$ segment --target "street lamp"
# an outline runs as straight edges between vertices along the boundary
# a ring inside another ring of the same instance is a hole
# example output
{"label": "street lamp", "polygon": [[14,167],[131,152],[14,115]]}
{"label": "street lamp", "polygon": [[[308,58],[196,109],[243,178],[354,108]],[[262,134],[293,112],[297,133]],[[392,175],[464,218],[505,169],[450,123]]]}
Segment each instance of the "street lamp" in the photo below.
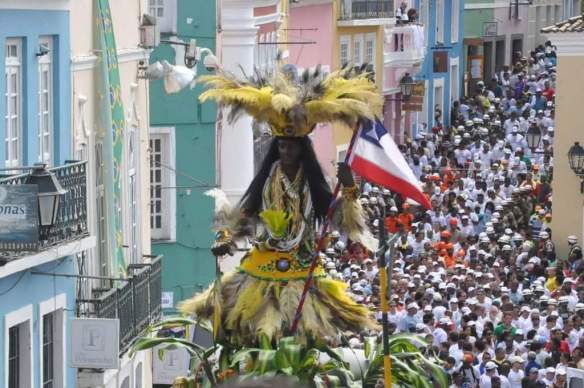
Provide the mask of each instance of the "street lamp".
{"label": "street lamp", "polygon": [[526,133],[526,140],[528,145],[532,151],[532,152],[537,148],[539,147],[540,143],[542,137],[539,128],[535,126],[531,126]]}
{"label": "street lamp", "polygon": [[45,164],[40,163],[34,165],[32,173],[27,178],[27,184],[36,184],[38,187],[38,193],[39,209],[40,225],[46,227],[51,227],[56,223],[58,214],[60,197],[67,192],[61,185],[55,175],[47,170]]}
{"label": "street lamp", "polygon": [[569,163],[570,167],[575,174],[581,179],[581,193],[584,193],[584,149],[579,142],[575,142],[573,146],[569,150],[568,155]]}
{"label": "street lamp", "polygon": [[140,46],[146,49],[152,49],[156,47],[160,42],[160,35],[157,24],[157,21],[155,17],[147,14],[143,14],[142,21],[139,27],[140,35]]}
{"label": "street lamp", "polygon": [[400,82],[400,86],[402,98],[402,100],[406,101],[407,100],[411,97],[414,84],[415,84],[413,79],[410,75],[409,73],[405,73],[405,75],[401,78]]}

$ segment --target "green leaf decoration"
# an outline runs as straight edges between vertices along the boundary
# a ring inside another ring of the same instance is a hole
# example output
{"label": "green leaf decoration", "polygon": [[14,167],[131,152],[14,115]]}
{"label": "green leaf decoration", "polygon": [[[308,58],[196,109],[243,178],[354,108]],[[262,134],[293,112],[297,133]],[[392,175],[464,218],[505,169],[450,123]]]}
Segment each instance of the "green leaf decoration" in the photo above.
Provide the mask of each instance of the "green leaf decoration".
{"label": "green leaf decoration", "polygon": [[268,209],[261,212],[260,216],[263,221],[268,229],[271,235],[276,238],[282,238],[285,234],[291,219],[291,215],[286,212],[278,210],[272,210]]}

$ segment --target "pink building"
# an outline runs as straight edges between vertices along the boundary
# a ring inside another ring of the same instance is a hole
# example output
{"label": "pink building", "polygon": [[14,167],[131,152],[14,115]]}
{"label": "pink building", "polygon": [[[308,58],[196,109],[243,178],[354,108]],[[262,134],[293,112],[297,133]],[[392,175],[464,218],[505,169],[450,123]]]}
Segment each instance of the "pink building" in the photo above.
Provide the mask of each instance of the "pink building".
{"label": "pink building", "polygon": [[[325,72],[330,72],[333,64],[334,41],[335,31],[333,2],[324,3],[320,2],[303,1],[299,3],[290,3],[289,21],[287,34],[289,43],[288,48],[289,52],[288,63],[296,65],[300,71],[313,68],[320,64]],[[326,176],[331,179],[334,175],[337,158],[337,149],[334,139],[332,125],[328,123],[319,124],[311,136],[314,143],[317,156]]]}

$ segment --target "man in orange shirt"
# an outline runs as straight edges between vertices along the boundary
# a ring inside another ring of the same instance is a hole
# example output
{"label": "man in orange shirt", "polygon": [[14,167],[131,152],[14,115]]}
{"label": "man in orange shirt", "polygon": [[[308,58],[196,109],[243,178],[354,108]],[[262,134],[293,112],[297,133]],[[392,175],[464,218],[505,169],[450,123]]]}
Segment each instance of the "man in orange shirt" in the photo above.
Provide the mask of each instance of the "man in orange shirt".
{"label": "man in orange shirt", "polygon": [[451,233],[447,230],[445,230],[440,233],[440,241],[438,242],[434,245],[434,249],[439,252],[444,249],[448,246],[446,245],[450,243]]}
{"label": "man in orange shirt", "polygon": [[453,257],[450,255],[446,249],[442,249],[439,254],[441,259],[444,261],[444,264],[446,268],[451,268],[455,265],[455,261]]}
{"label": "man in orange shirt", "polygon": [[394,205],[389,209],[389,213],[384,220],[384,224],[387,231],[389,233],[393,234],[398,232],[399,230],[399,221],[397,215],[397,209]]}
{"label": "man in orange shirt", "polygon": [[402,213],[399,214],[398,219],[399,222],[404,229],[405,230],[409,232],[411,229],[412,223],[414,219],[414,217],[409,211],[410,206],[408,203],[404,203],[402,207],[403,209]]}

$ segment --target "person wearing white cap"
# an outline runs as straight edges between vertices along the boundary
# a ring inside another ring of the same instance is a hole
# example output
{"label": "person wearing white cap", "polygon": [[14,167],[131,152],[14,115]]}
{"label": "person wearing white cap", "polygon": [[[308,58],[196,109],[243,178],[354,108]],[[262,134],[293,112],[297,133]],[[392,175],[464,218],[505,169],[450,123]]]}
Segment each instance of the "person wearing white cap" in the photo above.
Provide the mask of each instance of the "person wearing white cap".
{"label": "person wearing white cap", "polygon": [[545,369],[545,373],[543,378],[541,380],[542,383],[544,383],[546,387],[552,387],[554,382],[555,376],[556,371],[554,367],[549,367]]}
{"label": "person wearing white cap", "polygon": [[497,365],[494,361],[490,361],[486,363],[485,368],[485,372],[481,377],[479,383],[479,388],[491,388],[491,378],[494,376],[498,376]]}
{"label": "person wearing white cap", "polygon": [[445,331],[449,329],[451,322],[447,317],[442,317],[438,322],[438,326],[432,331],[433,339],[433,345],[438,348],[440,348],[442,344],[448,342],[448,333]]}
{"label": "person wearing white cap", "polygon": [[400,322],[399,320],[398,328],[401,332],[406,333],[415,332],[415,328],[418,323],[422,323],[420,318],[418,314],[419,306],[414,302],[410,302],[406,307],[407,313],[401,317]]}
{"label": "person wearing white cap", "polygon": [[522,357],[518,356],[514,356],[511,360],[512,364],[511,370],[509,372],[507,376],[509,383],[509,388],[522,388],[522,381],[525,376],[523,368],[524,361]]}

